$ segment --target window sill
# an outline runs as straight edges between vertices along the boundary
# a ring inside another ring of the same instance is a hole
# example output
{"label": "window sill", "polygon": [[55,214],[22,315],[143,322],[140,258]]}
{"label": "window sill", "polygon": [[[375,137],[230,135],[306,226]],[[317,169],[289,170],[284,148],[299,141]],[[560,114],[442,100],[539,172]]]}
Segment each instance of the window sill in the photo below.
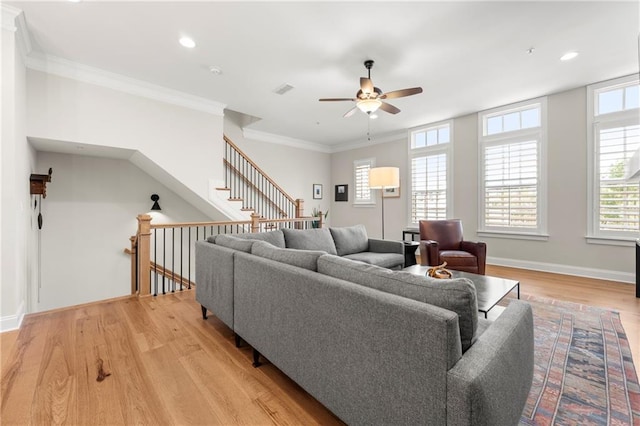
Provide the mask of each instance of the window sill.
{"label": "window sill", "polygon": [[520,240],[543,241],[548,241],[550,235],[546,234],[516,232],[494,231],[478,230],[477,233],[479,237],[495,238],[516,239]]}
{"label": "window sill", "polygon": [[630,237],[606,237],[586,236],[585,238],[587,243],[590,244],[608,245],[615,246],[624,246],[631,247],[635,245],[637,239]]}
{"label": "window sill", "polygon": [[353,207],[360,208],[372,208],[376,206],[376,203],[353,203]]}

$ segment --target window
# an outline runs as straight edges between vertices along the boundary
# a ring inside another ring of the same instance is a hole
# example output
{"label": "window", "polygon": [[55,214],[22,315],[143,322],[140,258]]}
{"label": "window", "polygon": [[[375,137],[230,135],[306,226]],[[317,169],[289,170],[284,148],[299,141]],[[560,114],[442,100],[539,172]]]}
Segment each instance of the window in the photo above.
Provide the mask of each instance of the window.
{"label": "window", "polygon": [[640,86],[637,77],[626,77],[589,86],[588,91],[589,128],[588,128],[590,148],[589,175],[590,186],[589,195],[589,227],[587,238],[588,242],[617,244],[615,242],[636,239],[640,230],[640,188],[637,180],[629,181],[625,179],[625,166],[634,153],[640,149],[640,131],[639,102]]}
{"label": "window", "polygon": [[449,203],[450,198],[447,189],[451,187],[450,182],[451,169],[450,162],[452,145],[451,128],[451,121],[410,130],[410,165],[411,169],[410,210],[410,216],[409,220],[412,225],[417,225],[420,220],[429,220],[446,219],[451,210]]}
{"label": "window", "polygon": [[372,192],[369,187],[369,170],[375,166],[375,159],[370,158],[354,161],[354,204],[371,204],[375,203]]}
{"label": "window", "polygon": [[489,233],[499,233],[516,238],[546,239],[546,184],[544,172],[545,159],[544,154],[545,143],[546,97],[479,113],[480,177],[480,205],[479,214],[480,232]]}

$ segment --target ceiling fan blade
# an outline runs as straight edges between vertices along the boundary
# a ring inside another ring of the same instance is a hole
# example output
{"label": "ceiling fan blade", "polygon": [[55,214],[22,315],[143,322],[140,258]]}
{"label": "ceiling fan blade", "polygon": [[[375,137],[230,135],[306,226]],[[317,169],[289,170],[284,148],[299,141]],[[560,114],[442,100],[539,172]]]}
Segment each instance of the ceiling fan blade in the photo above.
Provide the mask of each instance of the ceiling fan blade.
{"label": "ceiling fan blade", "polygon": [[318,100],[320,101],[357,101],[357,99],[351,98],[323,98],[321,99]]}
{"label": "ceiling fan blade", "polygon": [[423,91],[421,87],[414,87],[416,88],[411,88],[393,91],[380,95],[380,99],[390,99],[404,97],[422,93]]}
{"label": "ceiling fan blade", "polygon": [[401,110],[394,106],[385,102],[382,102],[379,108],[384,111],[392,114],[396,114],[400,112]]}
{"label": "ceiling fan blade", "polygon": [[357,106],[354,106],[353,108],[346,112],[343,116],[343,118],[347,118],[353,115],[357,110],[358,109]]}
{"label": "ceiling fan blade", "polygon": [[361,90],[363,94],[370,94],[374,92],[374,87],[372,82],[370,78],[366,78],[362,77],[360,79],[360,84]]}

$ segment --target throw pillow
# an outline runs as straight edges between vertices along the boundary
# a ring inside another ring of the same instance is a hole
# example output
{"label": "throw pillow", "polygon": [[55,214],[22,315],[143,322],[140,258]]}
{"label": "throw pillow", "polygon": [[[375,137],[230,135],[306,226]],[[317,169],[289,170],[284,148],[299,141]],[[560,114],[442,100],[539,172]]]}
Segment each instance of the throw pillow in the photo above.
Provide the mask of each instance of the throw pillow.
{"label": "throw pillow", "polygon": [[215,244],[225,247],[244,252],[249,253],[251,252],[251,248],[254,242],[255,241],[244,240],[246,239],[240,239],[230,235],[223,234],[219,235],[215,239]]}
{"label": "throw pillow", "polygon": [[365,226],[361,224],[353,226],[347,227],[329,228],[335,244],[338,256],[343,256],[368,251],[368,238]]}
{"label": "throw pillow", "polygon": [[278,248],[264,241],[256,241],[253,245],[251,252],[254,255],[280,262],[295,266],[313,271],[317,271],[317,262],[318,258],[327,253],[322,251],[297,250],[297,249]]}
{"label": "throw pillow", "polygon": [[450,310],[458,314],[462,352],[466,351],[474,342],[478,326],[478,311],[476,291],[474,284],[466,278],[450,279],[436,279],[415,275],[405,272],[391,270],[334,256],[323,256],[318,261],[318,272],[379,290],[437,306]]}
{"label": "throw pillow", "polygon": [[336,247],[330,232],[325,228],[318,229],[297,230],[293,229],[283,229],[286,247],[301,250],[319,250],[331,254],[337,254]]}
{"label": "throw pillow", "polygon": [[265,232],[257,233],[250,233],[234,234],[236,238],[254,240],[264,241],[271,244],[276,247],[285,248],[285,239],[282,230],[276,230],[274,231]]}

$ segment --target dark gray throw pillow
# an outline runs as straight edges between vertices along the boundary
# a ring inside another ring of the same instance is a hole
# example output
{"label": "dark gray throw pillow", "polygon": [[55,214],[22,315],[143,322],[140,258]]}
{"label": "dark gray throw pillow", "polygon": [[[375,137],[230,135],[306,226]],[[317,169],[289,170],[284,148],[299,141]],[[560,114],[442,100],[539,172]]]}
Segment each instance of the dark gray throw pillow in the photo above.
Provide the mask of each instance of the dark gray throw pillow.
{"label": "dark gray throw pillow", "polygon": [[309,229],[305,230],[283,229],[285,239],[286,247],[301,250],[318,250],[335,255],[337,254],[336,247],[330,232],[325,228],[319,229]]}
{"label": "dark gray throw pillow", "polygon": [[215,244],[225,247],[244,252],[249,253],[251,252],[251,248],[254,242],[249,240],[241,239],[235,237],[230,235],[223,234],[219,235],[215,238]]}
{"label": "dark gray throw pillow", "polygon": [[317,271],[317,262],[318,258],[327,253],[323,251],[297,250],[297,249],[278,248],[264,241],[256,241],[253,245],[251,252],[254,255],[280,262],[295,266],[313,271]]}
{"label": "dark gray throw pillow", "polygon": [[250,233],[234,234],[236,238],[254,240],[264,241],[276,247],[285,248],[285,242],[284,235],[282,230],[276,230],[274,231],[263,232],[257,233]]}
{"label": "dark gray throw pillow", "polygon": [[338,256],[342,256],[369,251],[368,250],[368,238],[365,226],[361,224],[349,227],[345,227],[329,228],[335,244]]}

